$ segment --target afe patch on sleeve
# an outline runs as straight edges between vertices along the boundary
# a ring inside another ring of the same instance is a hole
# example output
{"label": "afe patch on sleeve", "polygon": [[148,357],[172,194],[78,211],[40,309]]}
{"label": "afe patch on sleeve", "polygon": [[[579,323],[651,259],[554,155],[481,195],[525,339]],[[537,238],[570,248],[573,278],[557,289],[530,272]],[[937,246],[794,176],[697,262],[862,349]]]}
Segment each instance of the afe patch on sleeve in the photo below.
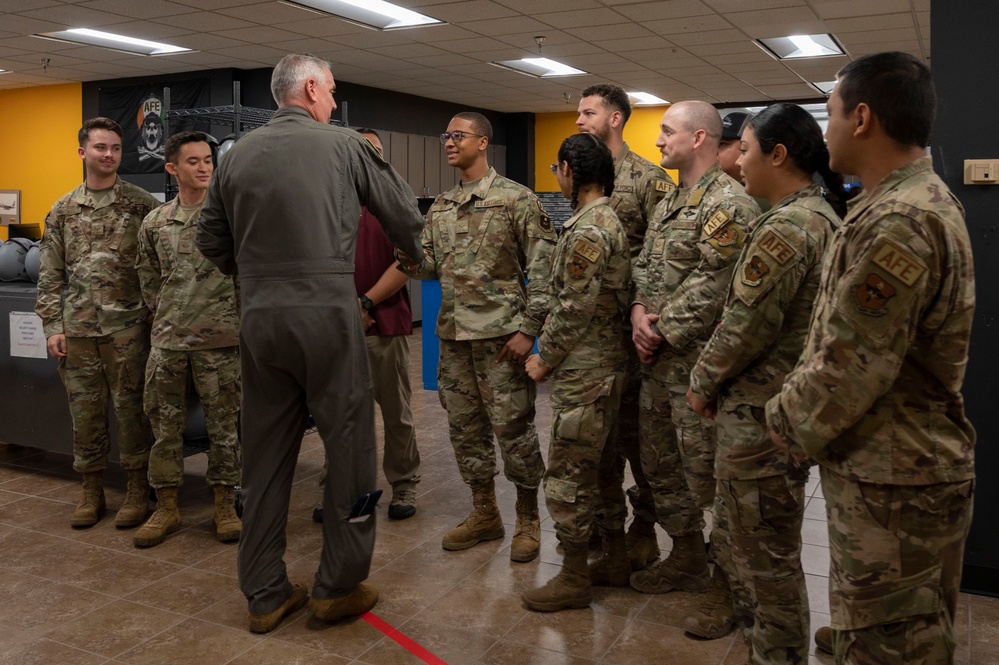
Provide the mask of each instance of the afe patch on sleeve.
{"label": "afe patch on sleeve", "polygon": [[574,252],[583,258],[591,262],[597,261],[601,257],[602,253],[600,249],[590,242],[584,239],[581,239],[574,243],[572,248]]}
{"label": "afe patch on sleeve", "polygon": [[762,282],[764,278],[770,271],[769,265],[758,255],[754,254],[749,261],[745,265],[741,279],[742,283],[751,287],[758,287]]}
{"label": "afe patch on sleeve", "polygon": [[927,266],[918,258],[887,239],[876,251],[873,258],[873,263],[884,270],[907,286],[912,287],[927,270]]}
{"label": "afe patch on sleeve", "polygon": [[703,234],[708,237],[714,237],[717,231],[727,224],[732,220],[732,216],[727,210],[717,210],[705,224],[703,228]]}
{"label": "afe patch on sleeve", "polygon": [[769,256],[781,266],[785,265],[788,261],[796,255],[795,249],[781,237],[777,232],[772,229],[767,229],[759,241],[758,246]]}
{"label": "afe patch on sleeve", "polygon": [[658,192],[669,193],[674,187],[674,185],[668,181],[664,180],[656,180],[655,186],[655,190]]}
{"label": "afe patch on sleeve", "polygon": [[868,273],[865,280],[854,287],[854,296],[857,307],[860,312],[869,316],[880,317],[887,313],[884,307],[888,300],[895,295],[896,289],[877,273]]}

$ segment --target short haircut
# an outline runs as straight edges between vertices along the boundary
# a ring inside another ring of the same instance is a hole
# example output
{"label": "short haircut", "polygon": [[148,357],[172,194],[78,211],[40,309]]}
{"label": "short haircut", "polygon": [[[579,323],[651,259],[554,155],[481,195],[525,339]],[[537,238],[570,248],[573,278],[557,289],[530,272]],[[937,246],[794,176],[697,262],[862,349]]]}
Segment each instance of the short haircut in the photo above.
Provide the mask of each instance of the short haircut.
{"label": "short haircut", "polygon": [[592,96],[597,96],[601,97],[605,105],[620,112],[623,118],[622,125],[626,124],[629,119],[632,112],[632,108],[630,100],[626,92],[619,86],[612,84],[598,84],[588,87],[583,90],[581,97],[584,98]]}
{"label": "short haircut", "polygon": [[693,132],[699,130],[704,130],[708,139],[716,145],[720,145],[723,126],[721,117],[716,109],[707,102],[694,100],[679,102],[673,105],[681,112],[682,123],[687,130]]}
{"label": "short haircut", "polygon": [[176,164],[176,160],[180,153],[182,146],[189,143],[204,142],[210,146],[209,138],[205,133],[193,131],[186,131],[177,133],[169,137],[164,144],[164,156],[166,162]]}
{"label": "short haircut", "polygon": [[900,52],[884,52],[865,56],[844,66],[837,74],[837,91],[844,104],[843,113],[849,113],[861,103],[865,103],[877,117],[887,136],[902,145],[926,147],[929,142],[936,110],[936,95],[930,69],[917,58],[909,54]]}
{"label": "short haircut", "polygon": [[271,90],[274,100],[280,105],[293,99],[300,94],[300,89],[309,78],[324,80],[325,71],[331,69],[329,62],[309,54],[290,54],[283,57],[275,67],[271,78]]}
{"label": "short haircut", "polygon": [[78,142],[80,147],[84,147],[89,139],[89,135],[92,130],[99,129],[110,131],[118,135],[119,139],[123,140],[123,131],[119,124],[110,118],[102,117],[95,117],[85,121],[78,133]]}
{"label": "short haircut", "polygon": [[460,112],[455,114],[454,118],[465,120],[471,123],[473,130],[478,134],[486,137],[489,143],[492,143],[493,135],[493,130],[490,121],[482,114],[475,112]]}
{"label": "short haircut", "polygon": [[381,142],[382,140],[380,134],[376,130],[368,128],[360,128],[356,130],[359,134],[368,134],[376,136]]}

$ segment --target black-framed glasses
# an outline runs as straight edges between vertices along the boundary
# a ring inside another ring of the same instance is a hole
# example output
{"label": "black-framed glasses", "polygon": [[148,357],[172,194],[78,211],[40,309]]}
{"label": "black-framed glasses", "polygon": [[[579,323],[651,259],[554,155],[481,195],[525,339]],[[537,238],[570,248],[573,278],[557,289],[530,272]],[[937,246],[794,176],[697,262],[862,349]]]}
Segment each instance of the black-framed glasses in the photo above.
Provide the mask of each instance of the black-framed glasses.
{"label": "black-framed glasses", "polygon": [[550,169],[553,174],[557,174],[558,168],[558,163],[554,163],[550,165]]}
{"label": "black-framed glasses", "polygon": [[447,143],[446,142],[450,139],[456,144],[461,142],[465,136],[472,136],[483,137],[483,135],[460,131],[454,131],[452,132],[448,132],[442,133],[439,137],[442,145]]}

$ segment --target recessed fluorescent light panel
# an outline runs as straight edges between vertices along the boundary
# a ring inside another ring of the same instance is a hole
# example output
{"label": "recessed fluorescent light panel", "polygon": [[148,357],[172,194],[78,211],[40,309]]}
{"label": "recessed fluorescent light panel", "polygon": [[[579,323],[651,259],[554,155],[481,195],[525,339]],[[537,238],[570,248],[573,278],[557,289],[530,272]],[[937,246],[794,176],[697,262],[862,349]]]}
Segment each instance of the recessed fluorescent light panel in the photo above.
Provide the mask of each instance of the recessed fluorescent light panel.
{"label": "recessed fluorescent light panel", "polygon": [[586,74],[586,72],[547,58],[525,58],[518,60],[498,61],[491,64],[534,77],[543,78]]}
{"label": "recessed fluorescent light panel", "polygon": [[439,24],[444,22],[383,0],[280,0],[285,4],[332,15],[352,23],[379,30],[391,30]]}
{"label": "recessed fluorescent light panel", "polygon": [[633,105],[660,105],[669,104],[668,101],[651,94],[643,92],[627,92],[628,96],[631,98]]}
{"label": "recessed fluorescent light panel", "polygon": [[830,33],[819,35],[800,35],[754,40],[777,60],[790,59],[824,57],[844,55],[844,50]]}
{"label": "recessed fluorescent light panel", "polygon": [[811,82],[811,85],[817,89],[824,94],[831,95],[836,85],[836,80],[832,81],[816,82]]}
{"label": "recessed fluorescent light panel", "polygon": [[71,29],[69,30],[38,34],[34,36],[58,41],[102,47],[135,54],[154,56],[186,52],[192,49],[121,35],[89,29]]}

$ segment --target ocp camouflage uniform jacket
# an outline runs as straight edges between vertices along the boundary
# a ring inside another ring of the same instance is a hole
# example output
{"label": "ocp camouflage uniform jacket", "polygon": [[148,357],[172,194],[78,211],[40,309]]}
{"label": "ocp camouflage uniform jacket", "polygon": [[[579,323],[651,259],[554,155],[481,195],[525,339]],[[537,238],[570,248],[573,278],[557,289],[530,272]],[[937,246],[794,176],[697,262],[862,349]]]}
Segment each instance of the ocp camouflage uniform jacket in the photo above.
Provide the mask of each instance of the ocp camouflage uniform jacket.
{"label": "ocp camouflage uniform jacket", "polygon": [[142,223],[136,267],[139,274],[144,300],[154,316],[151,334],[153,347],[179,351],[212,349],[239,345],[238,324],[239,316],[233,278],[225,275],[195,247],[196,224],[202,206],[181,206],[176,198],[148,215]]}
{"label": "ocp camouflage uniform jacket", "polygon": [[651,369],[665,382],[687,384],[692,366],[704,343],[708,340],[722,312],[735,264],[746,238],[748,223],[760,214],[758,206],[738,182],[726,175],[716,163],[700,179],[692,189],[674,189],[657,207],[646,234],[644,245],[633,272],[635,287],[634,302],[644,305],[648,313],[658,314],[660,318],[655,325],[666,341]]}
{"label": "ocp camouflage uniform jacket", "polygon": [[974,477],[974,430],[964,415],[962,391],[975,301],[972,250],[961,206],[932,168],[930,158],[924,157],[894,171],[868,193],[850,203],[850,211],[829,253],[803,354],[778,395],[767,404],[767,424],[832,472],[860,481],[879,484],[916,485],[963,481]]}
{"label": "ocp camouflage uniform jacket", "polygon": [[790,195],[750,224],[750,238],[735,269],[730,290],[721,320],[699,357],[690,375],[690,386],[695,395],[706,402],[723,395],[739,403],[762,407],[779,391],[784,379],[801,354],[820,280],[823,259],[841,220],[822,196],[820,186],[811,185]]}
{"label": "ocp camouflage uniform jacket", "polygon": [[[99,207],[84,183],[56,202],[45,220],[45,231],[40,247],[40,266],[35,310],[42,320],[45,335],[63,334],[73,337],[93,337],[106,335],[145,322],[148,312],[143,301],[135,265],[138,234],[142,219],[160,203],[144,190],[118,178],[113,186],[110,203]],[[63,287],[68,283],[68,293],[63,300]]]}
{"label": "ocp camouflage uniform jacket", "polygon": [[427,253],[418,269],[408,274],[421,279],[440,279],[442,298],[437,325],[438,338],[460,341],[493,338],[519,331],[531,336],[539,335],[547,309],[546,291],[550,276],[550,257],[557,239],[549,217],[536,195],[527,188],[498,174],[492,167],[466,197],[460,184],[439,195],[429,210],[421,239]]}
{"label": "ocp camouflage uniform jacket", "polygon": [[552,369],[579,369],[597,367],[609,367],[626,360],[623,331],[625,313],[628,307],[631,284],[631,266],[628,241],[623,228],[610,205],[610,198],[602,197],[586,204],[565,223],[553,256],[551,280],[548,290],[549,315],[538,343],[541,360]]}
{"label": "ocp camouflage uniform jacket", "polygon": [[631,260],[636,260],[641,251],[649,222],[659,202],[676,187],[675,182],[662,168],[634,152],[633,153],[625,142],[619,153],[615,158],[615,182],[610,204],[624,229],[629,243]]}

